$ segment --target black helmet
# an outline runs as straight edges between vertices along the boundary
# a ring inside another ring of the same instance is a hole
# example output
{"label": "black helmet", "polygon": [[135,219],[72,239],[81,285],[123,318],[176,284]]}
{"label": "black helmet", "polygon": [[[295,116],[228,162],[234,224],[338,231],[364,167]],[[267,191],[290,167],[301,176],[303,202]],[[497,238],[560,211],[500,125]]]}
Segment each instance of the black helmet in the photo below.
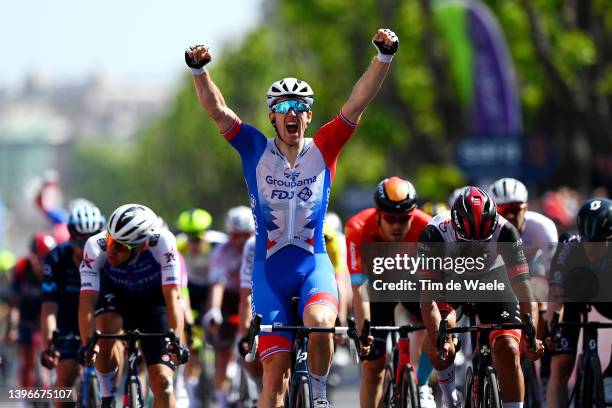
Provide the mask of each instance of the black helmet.
{"label": "black helmet", "polygon": [[393,213],[402,213],[410,211],[416,207],[416,191],[413,185],[408,181],[394,176],[383,180],[379,183],[375,191],[374,200],[377,208],[382,211]]}
{"label": "black helmet", "polygon": [[607,241],[612,239],[612,200],[605,198],[593,198],[584,202],[579,211],[577,217],[577,228],[582,238],[588,241]]}
{"label": "black helmet", "polygon": [[496,207],[494,202],[484,190],[471,186],[465,188],[454,201],[451,212],[452,225],[460,240],[473,241],[488,241],[492,236],[498,223],[498,216]]}

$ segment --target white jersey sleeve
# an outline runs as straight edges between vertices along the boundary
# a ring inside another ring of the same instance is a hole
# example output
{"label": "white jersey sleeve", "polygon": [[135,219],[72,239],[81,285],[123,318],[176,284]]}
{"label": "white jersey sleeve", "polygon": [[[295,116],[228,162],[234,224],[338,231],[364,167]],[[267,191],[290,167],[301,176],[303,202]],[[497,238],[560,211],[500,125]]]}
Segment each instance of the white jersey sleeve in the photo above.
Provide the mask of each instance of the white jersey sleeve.
{"label": "white jersey sleeve", "polygon": [[103,250],[102,246],[105,245],[106,231],[104,231],[89,238],[86,243],[84,249],[83,259],[80,265],[81,292],[99,292],[100,288],[100,272],[106,260],[106,254]]}
{"label": "white jersey sleeve", "polygon": [[254,264],[255,248],[255,235],[247,240],[244,247],[242,256],[242,260],[240,272],[240,289],[244,288],[248,289],[252,288],[252,276]]}
{"label": "white jersey sleeve", "polygon": [[550,268],[551,261],[555,253],[558,241],[558,236],[556,227],[553,221],[544,215],[531,211],[527,211],[525,217],[525,226],[523,230],[522,236],[528,256],[528,260],[530,268],[530,274],[533,276],[546,276]]}
{"label": "white jersey sleeve", "polygon": [[149,248],[154,258],[161,268],[162,286],[170,286],[174,285],[179,286],[181,285],[181,266],[178,254],[175,236],[168,230],[161,230],[157,241],[155,245]]}

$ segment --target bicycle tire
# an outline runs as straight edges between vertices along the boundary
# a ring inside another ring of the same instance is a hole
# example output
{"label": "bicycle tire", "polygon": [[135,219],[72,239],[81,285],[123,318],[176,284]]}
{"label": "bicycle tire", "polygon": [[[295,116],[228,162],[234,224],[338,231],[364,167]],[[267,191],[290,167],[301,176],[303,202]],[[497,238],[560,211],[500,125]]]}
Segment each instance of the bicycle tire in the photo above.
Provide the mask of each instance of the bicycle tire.
{"label": "bicycle tire", "polygon": [[294,396],[293,405],[292,403],[291,407],[296,408],[313,408],[314,404],[312,397],[311,386],[308,377],[304,376],[300,376],[297,381],[297,384]]}
{"label": "bicycle tire", "polygon": [[247,371],[241,363],[240,368],[239,398],[239,406],[243,408],[256,408],[258,403],[258,398],[257,387],[253,380],[249,377]]}
{"label": "bicycle tire", "polygon": [[603,382],[601,374],[601,365],[598,356],[594,355],[586,357],[587,359],[584,363],[584,370],[582,374],[581,382],[579,388],[583,397],[582,400],[576,398],[577,404],[575,405],[582,407],[590,407],[594,406],[598,408],[606,406],[603,389]]}
{"label": "bicycle tire", "polygon": [[87,381],[87,408],[95,408],[99,407],[101,403],[101,399],[100,388],[97,376],[95,375],[89,375]]}
{"label": "bicycle tire", "polygon": [[473,399],[473,393],[474,379],[472,367],[468,366],[466,373],[466,380],[464,386],[464,393],[463,391],[464,398],[464,402],[463,407],[468,408],[474,408],[475,406]]}
{"label": "bicycle tire", "polygon": [[525,357],[521,359],[521,366],[524,378],[525,388],[524,408],[541,408],[542,405],[540,396],[541,392],[540,385],[537,377],[535,365],[532,361]]}
{"label": "bicycle tire", "polygon": [[140,402],[140,387],[137,379],[133,378],[129,380],[130,382],[128,391],[129,393],[128,401],[129,403],[129,408],[143,408]]}
{"label": "bicycle tire", "polygon": [[483,392],[481,397],[480,406],[483,408],[502,408],[502,404],[500,395],[499,384],[495,370],[491,367],[487,367],[486,372],[484,379],[482,388]]}
{"label": "bicycle tire", "polygon": [[393,405],[394,392],[393,385],[395,380],[394,369],[393,365],[391,363],[387,363],[385,366],[383,381],[383,391],[381,400],[378,408],[385,408],[392,407]]}
{"label": "bicycle tire", "polygon": [[400,394],[400,408],[420,408],[420,402],[418,394],[417,389],[415,378],[414,368],[409,364],[404,366],[401,379]]}

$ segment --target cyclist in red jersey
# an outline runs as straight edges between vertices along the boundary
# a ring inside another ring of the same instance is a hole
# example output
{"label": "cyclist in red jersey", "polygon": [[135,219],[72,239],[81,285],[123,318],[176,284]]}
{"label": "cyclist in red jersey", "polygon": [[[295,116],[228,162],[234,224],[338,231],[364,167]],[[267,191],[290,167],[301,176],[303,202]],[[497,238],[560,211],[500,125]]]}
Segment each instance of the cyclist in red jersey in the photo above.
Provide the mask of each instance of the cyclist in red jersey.
{"label": "cyclist in red jersey", "polygon": [[[347,248],[347,256],[354,298],[354,311],[357,322],[361,326],[365,318],[370,320],[373,325],[394,325],[394,309],[397,303],[387,302],[370,302],[362,295],[368,277],[363,273],[361,265],[361,247],[362,243],[383,242],[418,242],[419,235],[429,222],[432,217],[416,208],[416,190],[410,182],[397,177],[391,177],[383,180],[378,184],[374,196],[376,207],[363,210],[348,221],[345,228]],[[376,407],[381,403],[383,377],[385,364],[386,334],[374,332],[371,344],[362,350],[369,354],[362,367],[362,378],[360,394],[360,403],[362,407]],[[420,320],[419,303],[401,303],[408,310],[411,317]],[[421,345],[424,339],[420,335],[414,344]],[[418,353],[419,347],[415,347]]]}

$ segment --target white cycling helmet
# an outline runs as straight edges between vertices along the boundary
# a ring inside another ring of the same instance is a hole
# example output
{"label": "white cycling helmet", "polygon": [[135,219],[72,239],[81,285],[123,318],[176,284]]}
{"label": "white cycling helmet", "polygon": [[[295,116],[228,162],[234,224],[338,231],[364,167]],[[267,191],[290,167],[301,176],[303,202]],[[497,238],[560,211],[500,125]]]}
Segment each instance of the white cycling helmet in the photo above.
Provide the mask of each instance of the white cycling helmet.
{"label": "white cycling helmet", "polygon": [[524,184],[518,180],[513,178],[501,178],[493,183],[489,188],[492,197],[497,204],[526,203],[528,199],[528,192]]}
{"label": "white cycling helmet", "polygon": [[303,100],[311,109],[314,103],[313,94],[313,90],[307,82],[295,78],[289,77],[273,83],[268,90],[267,97],[268,107],[271,108],[275,104],[277,100],[283,97],[298,97]]}
{"label": "white cycling helmet", "polygon": [[138,204],[127,204],[119,207],[110,216],[107,229],[113,240],[127,244],[140,244],[146,241],[150,237],[158,223],[158,218],[154,212],[146,206]]}
{"label": "white cycling helmet", "polygon": [[67,223],[68,228],[71,235],[92,235],[100,232],[103,228],[106,221],[99,208],[92,204],[87,205],[81,205],[73,208]]}
{"label": "white cycling helmet", "polygon": [[254,222],[253,215],[250,208],[245,206],[239,206],[230,209],[227,214],[225,221],[225,225],[227,233],[250,233],[254,232],[255,228]]}

